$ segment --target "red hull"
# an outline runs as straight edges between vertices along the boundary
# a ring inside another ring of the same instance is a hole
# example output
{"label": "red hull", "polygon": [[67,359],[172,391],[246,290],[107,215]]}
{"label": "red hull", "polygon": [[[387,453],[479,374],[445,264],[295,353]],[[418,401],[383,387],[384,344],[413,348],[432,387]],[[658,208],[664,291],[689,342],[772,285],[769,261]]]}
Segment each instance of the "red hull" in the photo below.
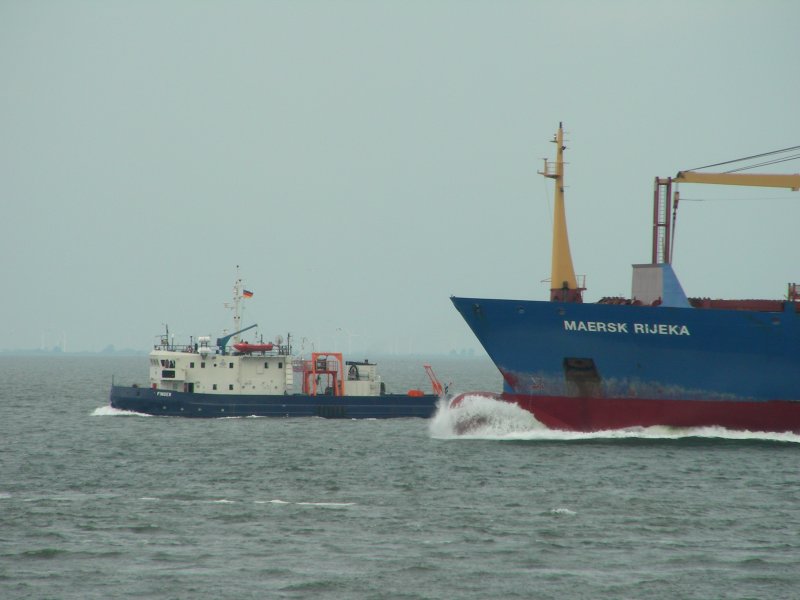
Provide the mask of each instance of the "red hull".
{"label": "red hull", "polygon": [[597,431],[650,426],[695,427],[716,426],[737,430],[800,433],[800,402],[774,400],[754,402],[738,401],[670,400],[659,399],[578,397],[557,397],[502,394],[500,399],[513,403],[530,412],[547,427],[554,429],[581,431]]}

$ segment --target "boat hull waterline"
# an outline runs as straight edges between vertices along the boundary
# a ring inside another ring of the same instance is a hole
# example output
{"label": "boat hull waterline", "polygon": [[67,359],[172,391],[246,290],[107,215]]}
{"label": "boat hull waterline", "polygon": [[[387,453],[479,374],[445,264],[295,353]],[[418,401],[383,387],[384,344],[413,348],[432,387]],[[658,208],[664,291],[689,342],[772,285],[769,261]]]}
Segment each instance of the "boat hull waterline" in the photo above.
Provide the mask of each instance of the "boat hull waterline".
{"label": "boat hull waterline", "polygon": [[110,404],[114,409],[150,415],[203,418],[244,417],[252,416],[265,417],[314,417],[352,419],[378,419],[411,417],[430,418],[436,410],[439,396],[427,394],[417,396],[401,394],[387,394],[380,396],[347,396],[292,394],[276,395],[208,394],[161,390],[143,387],[113,385],[110,394]]}

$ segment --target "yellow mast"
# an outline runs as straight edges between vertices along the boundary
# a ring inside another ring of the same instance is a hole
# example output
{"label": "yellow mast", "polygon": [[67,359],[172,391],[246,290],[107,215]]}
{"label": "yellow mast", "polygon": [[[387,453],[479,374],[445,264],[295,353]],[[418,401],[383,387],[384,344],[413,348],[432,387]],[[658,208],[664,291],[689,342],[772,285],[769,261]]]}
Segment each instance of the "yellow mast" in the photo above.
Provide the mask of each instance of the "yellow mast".
{"label": "yellow mast", "polygon": [[557,144],[557,152],[555,166],[544,158],[544,170],[538,172],[544,176],[555,180],[551,275],[551,300],[571,302],[582,302],[582,294],[583,288],[578,287],[570,251],[565,211],[564,190],[564,169],[563,152],[565,148],[563,141],[563,127],[560,121],[556,135],[552,141]]}

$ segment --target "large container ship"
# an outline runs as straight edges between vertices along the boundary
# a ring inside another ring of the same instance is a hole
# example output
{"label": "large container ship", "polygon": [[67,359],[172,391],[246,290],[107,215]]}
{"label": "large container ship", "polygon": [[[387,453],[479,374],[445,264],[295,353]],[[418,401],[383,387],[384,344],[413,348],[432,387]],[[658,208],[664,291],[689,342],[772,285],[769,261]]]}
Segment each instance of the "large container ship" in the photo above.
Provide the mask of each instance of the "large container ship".
{"label": "large container ship", "polygon": [[[800,176],[686,171],[674,177],[655,180],[652,262],[633,266],[631,298],[604,298],[594,303],[583,302],[584,286],[577,281],[569,248],[564,203],[563,129],[561,124],[553,140],[557,145],[556,163],[546,161],[542,175],[555,180],[551,290],[549,301],[452,297],[452,301],[504,377],[503,393],[488,395],[518,405],[550,428],[585,431],[654,426],[688,427],[713,426],[752,431],[800,431],[800,286],[789,284],[785,300],[712,300],[687,297],[670,263],[672,235],[679,182],[800,188]],[[458,406],[466,395],[451,399],[451,406]]]}

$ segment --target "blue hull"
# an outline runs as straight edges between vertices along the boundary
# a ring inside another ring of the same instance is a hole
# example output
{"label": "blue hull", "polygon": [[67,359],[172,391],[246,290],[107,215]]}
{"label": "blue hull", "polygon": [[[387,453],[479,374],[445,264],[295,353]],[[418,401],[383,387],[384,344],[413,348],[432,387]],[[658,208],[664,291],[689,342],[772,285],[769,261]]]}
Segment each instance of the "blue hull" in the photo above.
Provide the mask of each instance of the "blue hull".
{"label": "blue hull", "polygon": [[311,396],[302,394],[284,395],[239,395],[188,393],[172,391],[162,391],[144,387],[130,387],[113,385],[110,394],[110,405],[117,409],[152,415],[207,418],[259,416],[266,417],[313,417],[355,419],[377,419],[410,417],[429,418],[435,412],[439,397],[434,395],[413,396],[397,394],[389,394],[378,396],[345,396],[339,397],[324,395]]}
{"label": "blue hull", "polygon": [[[637,425],[717,425],[747,428],[750,419],[755,427],[800,430],[800,317],[794,303],[785,303],[783,312],[660,307],[465,298],[453,297],[454,304],[504,377],[504,397],[535,413],[538,418],[563,428],[588,429]],[[767,420],[752,419],[760,405]]]}

